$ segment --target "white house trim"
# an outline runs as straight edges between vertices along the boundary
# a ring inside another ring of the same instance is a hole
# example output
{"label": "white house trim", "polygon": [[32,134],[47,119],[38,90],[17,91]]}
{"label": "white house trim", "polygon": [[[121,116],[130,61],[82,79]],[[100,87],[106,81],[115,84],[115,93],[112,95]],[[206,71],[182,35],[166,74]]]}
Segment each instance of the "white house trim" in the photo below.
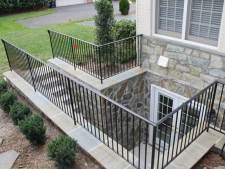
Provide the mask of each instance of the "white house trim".
{"label": "white house trim", "polygon": [[219,51],[223,52],[224,54],[225,52],[225,3],[224,1],[223,11],[222,20],[221,24],[219,37],[218,46]]}

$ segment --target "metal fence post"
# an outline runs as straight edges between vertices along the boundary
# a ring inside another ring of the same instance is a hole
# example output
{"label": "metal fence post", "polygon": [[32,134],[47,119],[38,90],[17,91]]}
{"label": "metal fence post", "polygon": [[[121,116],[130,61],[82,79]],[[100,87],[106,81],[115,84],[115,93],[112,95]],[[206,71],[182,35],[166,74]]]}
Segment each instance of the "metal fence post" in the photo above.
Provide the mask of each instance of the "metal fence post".
{"label": "metal fence post", "polygon": [[12,67],[10,62],[8,52],[6,47],[6,43],[3,39],[2,42],[3,43],[6,54],[9,66],[11,71],[12,71]]}
{"label": "metal fence post", "polygon": [[52,54],[53,58],[55,58],[55,54],[54,54],[52,42],[51,31],[49,29],[48,32],[50,41]]}
{"label": "metal fence post", "polygon": [[152,142],[152,149],[151,164],[151,169],[154,169],[155,155],[156,141],[156,133],[157,127],[155,126],[153,126],[153,133],[152,137],[153,135]]}
{"label": "metal fence post", "polygon": [[73,61],[74,70],[76,70],[76,64],[75,61],[76,63],[75,57],[73,44],[73,40],[74,39],[70,38],[71,47],[72,51]]}
{"label": "metal fence post", "polygon": [[27,55],[29,54],[26,54],[27,62],[28,60],[28,65],[30,72],[33,85],[35,91],[36,93],[36,88],[34,76],[32,70],[29,56]]}
{"label": "metal fence post", "polygon": [[101,47],[98,47],[98,54],[100,66],[100,76],[101,84],[103,84],[103,80],[102,69],[102,61],[101,57],[102,59],[101,52]]}
{"label": "metal fence post", "polygon": [[73,115],[74,125],[76,125],[76,120],[77,120],[75,116],[75,110],[73,100],[71,89],[70,80],[67,76],[68,90],[69,88],[70,101],[72,109]]}
{"label": "metal fence post", "polygon": [[215,85],[213,92],[214,92],[213,95],[212,102],[210,106],[211,106],[210,109],[209,113],[208,122],[207,133],[209,131],[211,119],[212,116],[210,115],[212,115],[214,103],[217,89],[217,83],[218,83],[216,80]]}
{"label": "metal fence post", "polygon": [[139,38],[139,62],[141,68],[142,66],[142,41],[143,35],[138,36]]}

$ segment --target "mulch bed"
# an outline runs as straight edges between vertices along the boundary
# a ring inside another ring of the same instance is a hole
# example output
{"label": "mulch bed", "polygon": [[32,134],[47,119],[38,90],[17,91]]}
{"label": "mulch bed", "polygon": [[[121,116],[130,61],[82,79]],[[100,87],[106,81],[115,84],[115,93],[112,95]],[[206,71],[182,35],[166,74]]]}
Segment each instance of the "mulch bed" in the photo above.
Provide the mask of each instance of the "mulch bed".
{"label": "mulch bed", "polygon": [[212,169],[216,168],[214,167],[225,166],[225,158],[221,156],[217,153],[216,153],[213,151],[209,151],[194,167],[191,169]]}
{"label": "mulch bed", "polygon": [[[0,138],[1,138],[5,139],[0,147],[0,153],[7,151],[12,149],[20,153],[20,154],[13,167],[13,169],[54,169],[55,167],[53,161],[49,160],[47,154],[47,146],[50,141],[62,133],[60,130],[49,121],[45,119],[44,118],[46,129],[46,133],[47,139],[45,145],[37,147],[30,144],[29,142],[20,131],[18,127],[14,125],[11,119],[7,113],[4,113],[0,108]],[[104,169],[99,164],[79,148],[78,147],[78,151],[76,159],[76,164],[74,168],[79,169]],[[37,110],[34,112],[38,112]]]}

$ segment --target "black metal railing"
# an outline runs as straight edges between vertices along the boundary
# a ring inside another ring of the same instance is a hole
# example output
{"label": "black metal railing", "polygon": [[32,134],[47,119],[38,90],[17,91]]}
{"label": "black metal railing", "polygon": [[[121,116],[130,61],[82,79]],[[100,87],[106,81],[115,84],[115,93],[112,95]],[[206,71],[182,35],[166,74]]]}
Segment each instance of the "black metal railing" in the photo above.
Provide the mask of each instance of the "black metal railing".
{"label": "black metal railing", "polygon": [[116,102],[96,91],[83,83],[69,77],[34,57],[26,52],[3,40],[8,60],[11,70],[15,72],[28,82],[36,90],[41,93],[73,119],[75,124],[81,125],[102,142],[115,152],[137,168],[141,168],[141,166],[147,166],[147,161],[143,160],[142,155],[142,142],[154,139],[149,137],[148,129],[153,127],[155,124],[149,121]]}
{"label": "black metal railing", "polygon": [[141,55],[141,39],[142,35],[139,35],[123,39],[102,45],[96,45],[92,43],[60,33],[53,31],[48,30],[51,43],[53,57],[61,59],[84,71],[101,80],[101,83],[105,79],[130,69],[141,65],[140,57]]}
{"label": "black metal railing", "polygon": [[209,129],[209,123],[211,118],[210,117],[213,111],[213,107],[215,98],[215,94],[217,89],[217,83],[219,82],[215,82],[210,85],[201,91],[193,97],[184,103],[179,107],[173,111],[168,115],[164,117],[157,122],[157,126],[154,130],[154,136],[155,140],[153,145],[154,155],[157,160],[156,160],[155,168],[163,168],[166,166],[181,153],[196,139],[205,131]]}
{"label": "black metal railing", "polygon": [[209,85],[187,101],[167,115],[163,117],[156,123],[150,121],[140,116],[134,112],[105,96],[79,81],[71,78],[32,56],[24,51],[5,41],[3,41],[11,70],[16,72],[38,91],[44,95],[53,103],[61,109],[74,120],[75,125],[77,123],[82,126],[111,149],[126,160],[135,167],[143,169],[149,168],[154,169],[159,169],[164,168],[180,154],[205,131],[212,129],[225,134],[224,129],[225,128],[224,121],[225,121],[224,112],[225,91],[223,82],[216,81]]}

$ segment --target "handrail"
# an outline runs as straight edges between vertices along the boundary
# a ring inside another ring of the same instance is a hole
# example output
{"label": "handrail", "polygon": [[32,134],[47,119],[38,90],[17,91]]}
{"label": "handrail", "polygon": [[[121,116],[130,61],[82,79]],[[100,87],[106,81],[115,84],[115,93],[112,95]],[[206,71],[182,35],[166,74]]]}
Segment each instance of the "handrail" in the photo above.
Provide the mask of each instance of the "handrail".
{"label": "handrail", "polygon": [[144,36],[141,34],[137,34],[139,35],[128,37],[129,38],[125,38],[111,42],[100,45],[98,45],[98,47],[102,47],[107,46],[112,44],[117,43],[128,40],[128,39],[132,39],[140,36]]}
{"label": "handrail", "polygon": [[[225,134],[221,130],[223,129],[225,121],[225,110],[220,106],[221,102],[225,100],[225,91],[225,82],[221,80],[217,80],[212,83],[193,96],[170,113],[165,116],[156,123],[145,118],[117,102],[106,96],[97,90],[92,88],[83,82],[48,64],[3,39],[2,40],[8,57],[12,59],[8,61],[13,63],[11,69],[16,72],[35,88],[34,82],[36,81],[38,91],[44,95],[57,106],[63,110],[68,115],[74,119],[74,123],[78,123],[85,128],[92,134],[119,155],[136,167],[140,169],[143,164],[145,169],[148,162],[146,159],[151,157],[151,169],[155,168],[157,163],[157,169],[164,168],[181,153],[204,132],[210,128]],[[64,88],[60,96],[54,92],[55,87],[58,89]],[[222,122],[218,123],[218,117],[221,112],[223,113]],[[149,142],[152,146],[150,155],[147,154]],[[136,145],[138,149],[138,157],[134,156]],[[51,84],[54,77],[59,85]],[[17,66],[17,61],[20,61],[24,64]],[[215,104],[216,97],[219,101],[219,105]],[[141,143],[146,147],[141,151]],[[141,153],[144,153],[144,159],[141,159]],[[133,153],[133,158],[129,158],[130,153]],[[155,160],[155,156],[157,156],[158,161]],[[189,119],[192,119],[191,125]],[[114,150],[114,141],[116,144]],[[213,116],[215,110],[215,118]],[[101,118],[99,121],[99,113]],[[167,155],[164,160],[165,153]],[[70,103],[65,103],[66,100]],[[57,96],[53,96],[55,93]],[[182,123],[183,127],[180,126]]]}
{"label": "handrail", "polygon": [[[47,65],[50,67],[54,70],[61,73],[63,75],[68,78],[73,80],[74,81],[78,84],[97,94],[98,95],[103,98],[124,110],[130,113],[136,117],[144,121],[153,126],[157,125],[154,122],[150,121],[134,112],[121,104],[104,95],[97,90],[93,88],[92,88],[83,82],[78,80],[75,78],[69,76],[62,71],[57,69],[53,66],[51,65]],[[14,47],[18,49],[32,57],[32,58],[37,60],[44,64],[45,66],[46,64],[46,63],[38,58],[35,57],[29,53],[22,49],[17,47],[13,44],[3,39],[2,40],[4,44],[4,42],[8,43]]]}
{"label": "handrail", "polygon": [[54,31],[48,30],[49,35],[50,39],[53,57],[56,57],[65,61],[73,65],[75,69],[78,68],[95,77],[101,80],[101,84],[104,80],[117,74],[138,66],[141,66],[141,39],[142,35],[138,35],[122,39],[108,43],[99,45],[92,43],[61,33]]}
{"label": "handrail", "polygon": [[64,36],[69,37],[73,39],[76,39],[85,43],[92,45],[96,47],[98,47],[98,45],[87,41],[81,39],[76,37],[77,38],[74,37],[60,32],[60,33],[56,31],[52,30],[48,30],[48,34],[50,32],[52,32],[63,35]]}
{"label": "handrail", "polygon": [[64,33],[59,32],[52,30],[49,29],[48,32],[52,32],[66,36],[71,38],[76,39],[78,40],[94,46],[99,47],[105,46],[108,45],[115,43],[116,43],[130,39],[140,36],[143,36],[143,34],[137,34],[137,35],[126,38],[125,38],[111,42],[103,44],[97,44],[83,40],[79,38],[71,36],[72,35],[68,35]]}

